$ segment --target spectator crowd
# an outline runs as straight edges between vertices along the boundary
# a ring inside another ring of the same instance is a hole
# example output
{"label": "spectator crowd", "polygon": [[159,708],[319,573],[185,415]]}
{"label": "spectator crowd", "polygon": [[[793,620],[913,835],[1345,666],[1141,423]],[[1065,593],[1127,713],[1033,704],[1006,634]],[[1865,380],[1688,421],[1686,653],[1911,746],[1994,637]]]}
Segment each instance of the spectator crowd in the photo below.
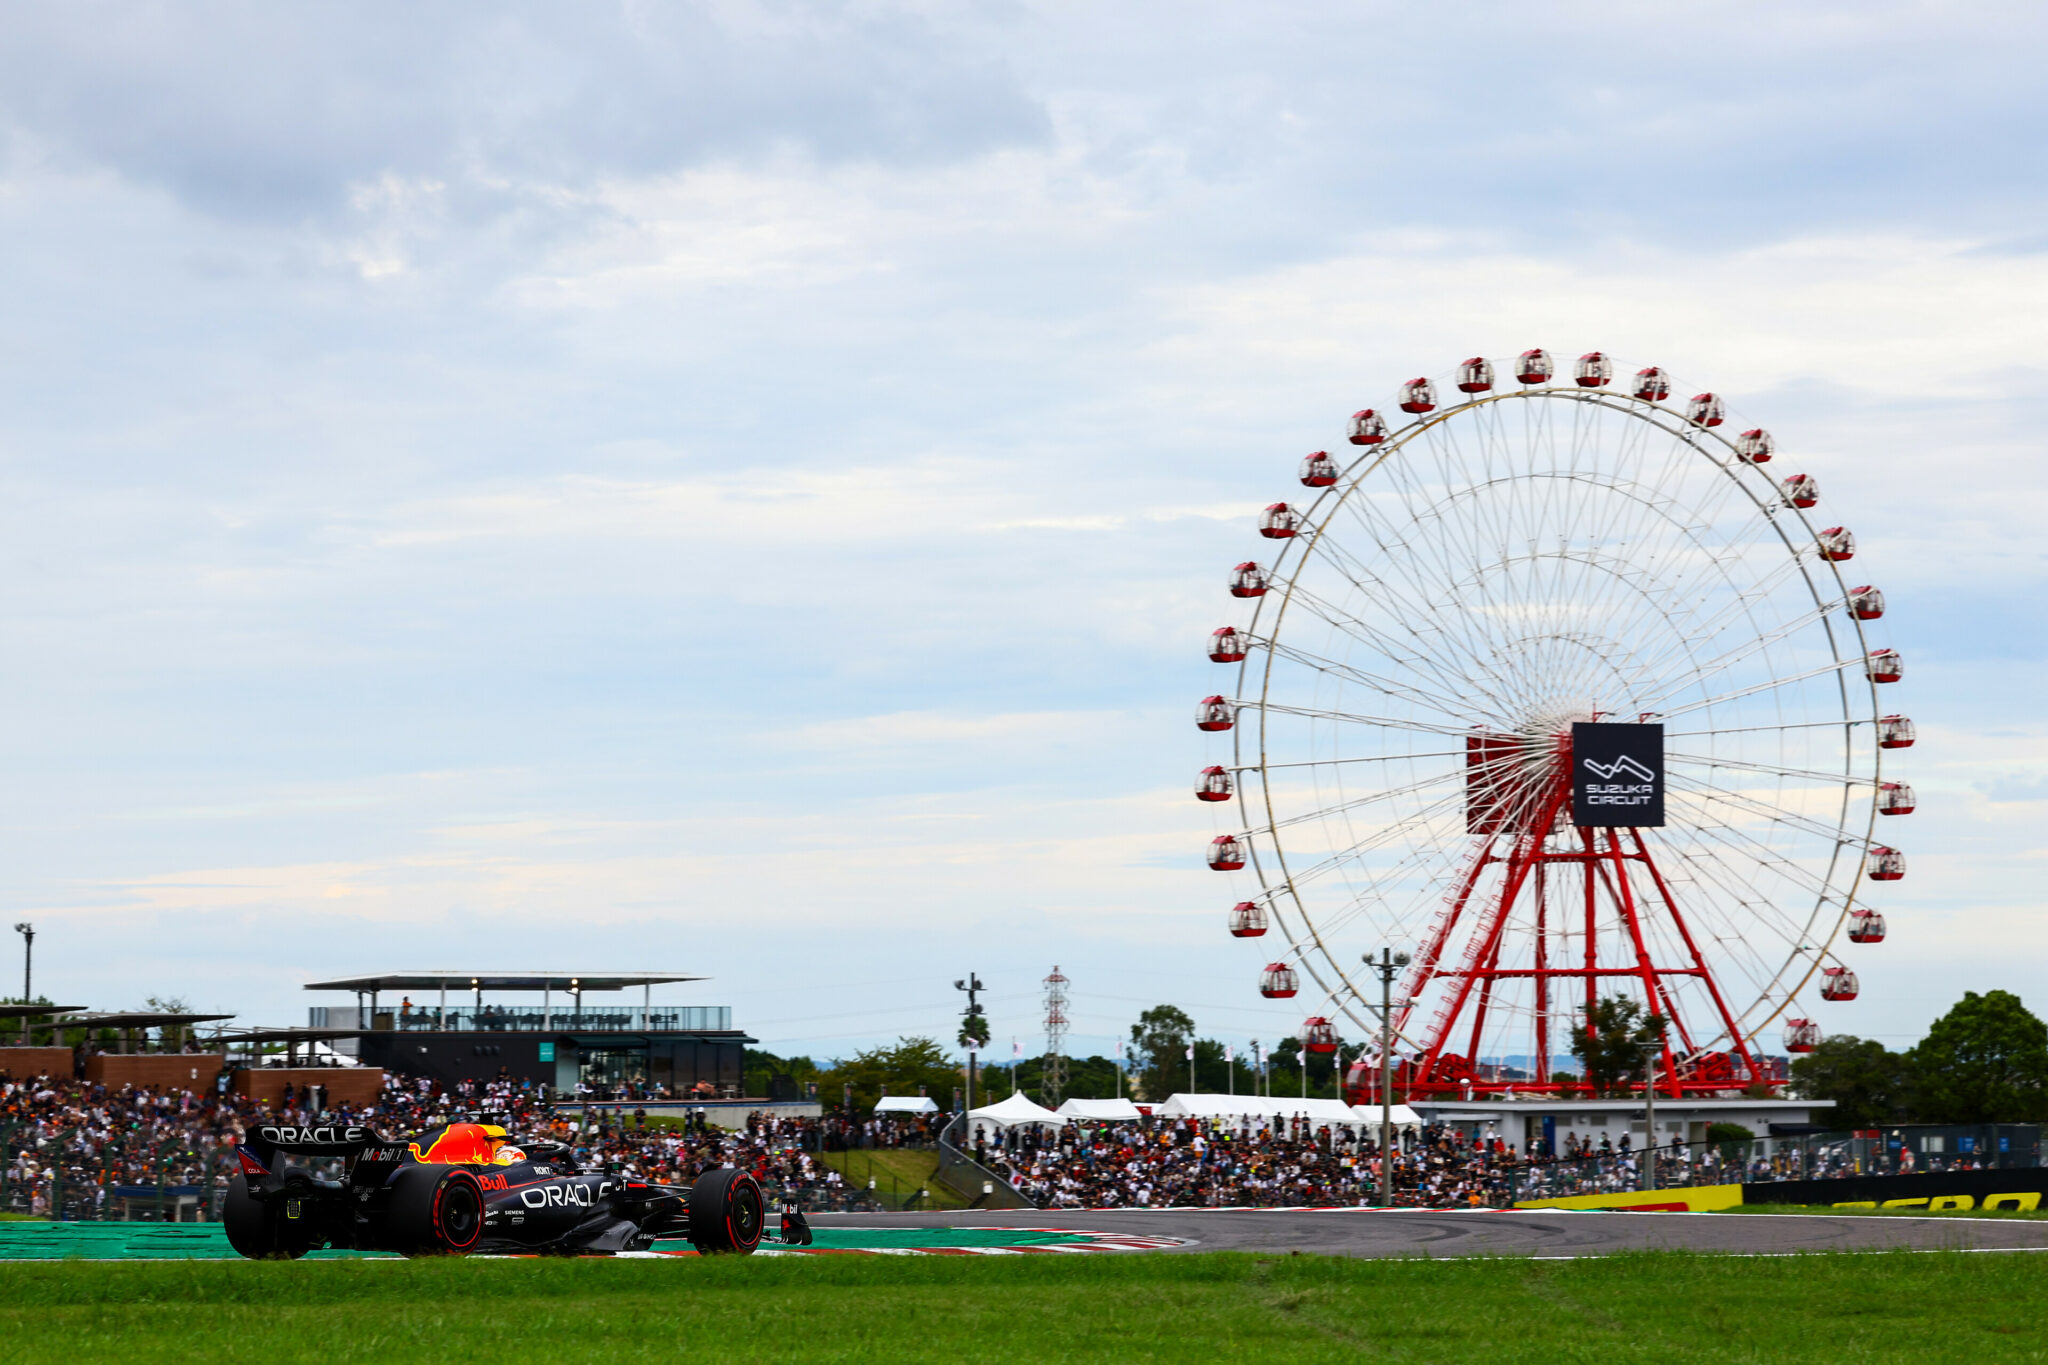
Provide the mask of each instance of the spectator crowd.
{"label": "spectator crowd", "polygon": [[[317,1117],[330,1122],[367,1124],[394,1136],[411,1136],[451,1121],[478,1117],[501,1123],[517,1137],[549,1137],[574,1146],[582,1164],[657,1183],[686,1185],[708,1169],[731,1165],[751,1170],[772,1199],[822,1211],[879,1207],[866,1182],[848,1179],[844,1151],[936,1147],[948,1116],[863,1116],[836,1112],[809,1119],[753,1113],[736,1132],[705,1124],[700,1111],[680,1120],[648,1113],[647,1101],[623,1099],[568,1115],[530,1084],[503,1081],[449,1086],[393,1077],[372,1107],[334,1106]],[[1002,1129],[979,1137],[970,1154],[986,1171],[1040,1207],[1292,1206],[1377,1204],[1382,1156],[1377,1129],[1290,1121],[1161,1119]],[[308,1122],[305,1098],[288,1090],[275,1106],[224,1093],[120,1088],[45,1079],[0,1082],[0,1211],[79,1218],[160,1215],[168,1194],[207,1204],[234,1172],[233,1147],[258,1122]],[[1391,1158],[1395,1203],[1430,1207],[1502,1206],[1519,1199],[1640,1187],[1642,1171],[1626,1137],[1617,1145],[1572,1145],[1557,1157],[1450,1128],[1424,1127],[1400,1135]],[[1660,1186],[1831,1175],[1901,1167],[1900,1159],[1833,1146],[1761,1156],[1740,1145],[1698,1144],[1658,1152]],[[1965,1168],[1973,1161],[1960,1156],[1919,1169]]]}

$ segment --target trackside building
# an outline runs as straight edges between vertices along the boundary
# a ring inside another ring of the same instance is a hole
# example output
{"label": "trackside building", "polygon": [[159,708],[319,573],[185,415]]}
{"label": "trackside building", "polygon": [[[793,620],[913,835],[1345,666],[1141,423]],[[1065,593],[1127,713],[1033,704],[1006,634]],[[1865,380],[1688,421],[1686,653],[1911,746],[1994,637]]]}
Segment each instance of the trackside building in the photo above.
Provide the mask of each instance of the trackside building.
{"label": "trackside building", "polygon": [[[732,1027],[729,1006],[655,1003],[652,988],[706,979],[679,973],[606,972],[402,971],[310,983],[306,990],[353,993],[355,1004],[311,1007],[310,1026],[350,1034],[336,1046],[352,1050],[358,1062],[395,1074],[441,1081],[530,1081],[573,1095],[579,1086],[659,1085],[674,1095],[737,1097],[742,1087],[744,1048],[757,1040]],[[638,991],[638,1002],[593,1005],[587,995]]]}

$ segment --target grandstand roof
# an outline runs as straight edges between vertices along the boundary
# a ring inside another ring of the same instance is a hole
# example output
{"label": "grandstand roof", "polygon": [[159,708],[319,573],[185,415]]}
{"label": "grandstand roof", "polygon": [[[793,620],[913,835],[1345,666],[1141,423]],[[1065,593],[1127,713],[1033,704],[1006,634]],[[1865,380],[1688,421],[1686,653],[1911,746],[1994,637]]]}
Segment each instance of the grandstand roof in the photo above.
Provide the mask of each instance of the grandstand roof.
{"label": "grandstand roof", "polygon": [[37,1017],[75,1013],[85,1008],[80,1006],[47,1005],[37,1004],[26,1005],[14,1004],[0,1004],[0,1019],[18,1019],[24,1017]]}
{"label": "grandstand roof", "polygon": [[136,1011],[72,1014],[57,1021],[60,1028],[148,1028],[186,1025],[232,1019],[234,1014]]}
{"label": "grandstand roof", "polygon": [[394,971],[306,984],[305,989],[362,992],[402,990],[580,991],[613,991],[631,987],[708,980],[703,976],[670,972],[641,972],[503,971]]}

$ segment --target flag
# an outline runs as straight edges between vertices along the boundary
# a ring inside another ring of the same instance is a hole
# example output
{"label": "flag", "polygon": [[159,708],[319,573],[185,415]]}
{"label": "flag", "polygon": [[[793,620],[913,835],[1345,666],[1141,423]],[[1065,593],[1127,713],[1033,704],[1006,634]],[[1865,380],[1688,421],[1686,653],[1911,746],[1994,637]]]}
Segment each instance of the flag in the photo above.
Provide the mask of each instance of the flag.
{"label": "flag", "polygon": [[1123,1040],[1119,1039],[1114,1044],[1113,1054],[1116,1061],[1121,1062],[1125,1056]]}
{"label": "flag", "polygon": [[1224,1049],[1226,1064],[1234,1062],[1234,1048],[1230,1045],[1226,1045]]}
{"label": "flag", "polygon": [[1195,1056],[1195,1050],[1191,1042],[1187,1047],[1185,1051],[1185,1056],[1186,1060],[1193,1061]]}
{"label": "flag", "polygon": [[1022,1055],[1020,1042],[1013,1036],[1013,1060],[1021,1060]]}

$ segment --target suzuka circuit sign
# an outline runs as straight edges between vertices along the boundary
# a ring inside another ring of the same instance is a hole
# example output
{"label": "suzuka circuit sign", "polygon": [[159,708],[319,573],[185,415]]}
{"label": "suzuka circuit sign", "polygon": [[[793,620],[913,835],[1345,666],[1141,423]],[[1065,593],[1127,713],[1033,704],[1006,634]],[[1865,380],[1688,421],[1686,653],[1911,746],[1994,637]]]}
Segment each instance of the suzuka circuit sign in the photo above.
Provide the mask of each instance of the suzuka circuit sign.
{"label": "suzuka circuit sign", "polygon": [[1664,823],[1664,728],[1661,724],[1581,723],[1573,724],[1572,819],[1575,825],[1597,827],[1661,827]]}

